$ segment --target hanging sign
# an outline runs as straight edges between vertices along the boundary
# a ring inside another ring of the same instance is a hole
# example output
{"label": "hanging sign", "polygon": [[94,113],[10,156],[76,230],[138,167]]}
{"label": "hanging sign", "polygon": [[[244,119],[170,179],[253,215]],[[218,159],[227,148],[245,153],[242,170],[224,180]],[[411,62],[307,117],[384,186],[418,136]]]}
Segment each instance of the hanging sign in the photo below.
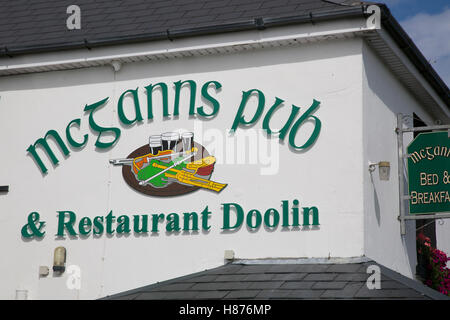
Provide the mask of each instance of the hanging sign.
{"label": "hanging sign", "polygon": [[410,214],[420,214],[450,212],[450,140],[447,130],[442,132],[422,133],[415,138],[407,148],[408,155],[408,180],[410,200]]}

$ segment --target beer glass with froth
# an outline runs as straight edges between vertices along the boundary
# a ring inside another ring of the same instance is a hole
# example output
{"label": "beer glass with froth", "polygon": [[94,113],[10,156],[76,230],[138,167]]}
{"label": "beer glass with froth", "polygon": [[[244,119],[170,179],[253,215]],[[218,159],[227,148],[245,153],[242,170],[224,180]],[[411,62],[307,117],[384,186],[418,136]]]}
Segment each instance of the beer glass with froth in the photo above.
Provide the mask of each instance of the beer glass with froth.
{"label": "beer glass with froth", "polygon": [[193,142],[193,138],[194,136],[193,132],[185,132],[181,134],[181,138],[183,147],[183,153],[185,153],[192,150],[193,146],[194,146]]}
{"label": "beer glass with froth", "polygon": [[161,135],[151,135],[149,138],[149,145],[151,154],[155,155],[160,151],[162,150],[162,139]]}
{"label": "beer glass with froth", "polygon": [[161,135],[162,141],[162,150],[172,150],[174,153],[177,144],[180,138],[179,134],[175,132],[166,132]]}

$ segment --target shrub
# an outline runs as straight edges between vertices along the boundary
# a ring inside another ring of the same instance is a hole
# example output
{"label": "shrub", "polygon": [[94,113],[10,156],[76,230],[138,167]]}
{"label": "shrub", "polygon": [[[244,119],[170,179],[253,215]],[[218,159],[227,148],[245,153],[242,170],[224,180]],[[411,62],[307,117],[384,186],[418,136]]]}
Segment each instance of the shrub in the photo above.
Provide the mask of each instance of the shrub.
{"label": "shrub", "polygon": [[421,232],[417,237],[417,246],[419,257],[423,262],[424,260],[427,269],[425,283],[428,286],[436,290],[445,295],[450,296],[450,270],[447,266],[447,261],[450,261],[446,254],[442,251],[432,247],[430,239]]}

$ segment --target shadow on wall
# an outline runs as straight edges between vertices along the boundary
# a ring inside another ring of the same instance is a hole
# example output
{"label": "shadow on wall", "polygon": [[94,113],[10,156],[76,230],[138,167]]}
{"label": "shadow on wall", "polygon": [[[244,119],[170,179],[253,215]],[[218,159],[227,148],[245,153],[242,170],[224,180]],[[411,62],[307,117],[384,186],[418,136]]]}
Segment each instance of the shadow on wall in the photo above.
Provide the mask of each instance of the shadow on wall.
{"label": "shadow on wall", "polygon": [[[412,115],[414,111],[423,114],[420,104],[413,95],[398,79],[392,72],[380,59],[367,44],[363,44],[363,75],[364,127],[369,136],[365,136],[365,150],[369,159],[376,159],[381,156],[389,157],[397,162],[397,137],[395,133],[396,121],[396,114],[401,113],[407,115]],[[366,201],[374,203],[373,212],[366,212],[370,216],[375,215],[378,223],[377,227],[382,235],[388,231],[394,222],[399,234],[388,234],[390,240],[399,239],[408,261],[410,274],[414,275],[416,262],[415,221],[407,221],[407,232],[405,236],[400,236],[400,224],[397,219],[398,213],[398,200],[394,200],[398,195],[398,183],[390,183],[381,194],[385,196],[389,194],[396,196],[391,198],[393,204],[387,203],[387,210],[380,212],[380,200],[371,175],[371,182],[374,189],[373,194],[366,193]],[[404,190],[408,190],[405,169],[400,182],[404,184]],[[409,118],[407,125],[412,127],[412,122]],[[375,242],[384,240],[374,238]],[[396,166],[393,175],[397,175]],[[409,208],[405,199],[406,204],[405,208]],[[369,237],[374,236],[370,233]]]}
{"label": "shadow on wall", "polygon": [[[138,62],[122,65],[122,69],[114,76],[113,68],[109,66],[96,67],[81,69],[46,72],[31,74],[0,77],[0,86],[3,91],[17,91],[22,90],[66,87],[90,84],[104,84],[116,81],[122,81],[152,78],[154,82],[159,82],[159,77],[175,77],[172,81],[185,80],[178,77],[185,74],[190,75],[200,73],[212,73],[222,71],[238,71],[243,69],[263,67],[265,66],[330,59],[360,54],[360,40],[330,40],[313,44],[251,50],[243,52],[226,54],[218,54],[196,57],[188,57],[157,61]],[[281,78],[283,74],[272,74],[276,78]],[[149,85],[143,81],[142,86]],[[70,98],[70,92],[67,97]]]}
{"label": "shadow on wall", "polygon": [[373,172],[370,172],[370,177],[373,188],[373,192],[374,206],[375,214],[377,221],[378,226],[382,225],[381,224],[381,216],[379,199],[375,184],[373,178]]}

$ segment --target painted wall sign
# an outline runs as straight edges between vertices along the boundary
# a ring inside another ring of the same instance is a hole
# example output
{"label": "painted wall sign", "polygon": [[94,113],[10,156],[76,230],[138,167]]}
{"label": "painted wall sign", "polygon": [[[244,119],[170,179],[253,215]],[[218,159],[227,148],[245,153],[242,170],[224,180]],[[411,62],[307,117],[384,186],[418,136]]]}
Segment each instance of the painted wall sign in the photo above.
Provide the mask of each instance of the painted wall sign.
{"label": "painted wall sign", "polygon": [[[168,94],[169,87],[166,83],[162,82],[145,86],[145,92],[147,96],[147,120],[152,120],[154,108],[153,93],[156,88],[162,91],[162,101],[163,121],[172,116],[176,119],[180,113],[180,100],[182,88],[189,87],[190,91],[189,108],[189,116],[198,119],[212,119],[217,116],[220,109],[220,102],[209,93],[208,89],[213,88],[217,93],[222,89],[222,85],[217,81],[208,81],[203,84],[200,91],[203,99],[209,106],[196,106],[197,83],[191,80],[173,82],[174,98],[172,111],[169,107]],[[265,114],[262,123],[262,129],[266,131],[268,135],[279,134],[279,139],[281,143],[288,135],[289,146],[295,150],[304,150],[312,146],[317,139],[321,129],[321,120],[312,114],[320,107],[320,102],[314,99],[310,107],[300,113],[301,108],[292,104],[289,116],[280,130],[276,132],[270,125],[270,121],[275,112],[283,106],[284,100],[275,96],[275,101]],[[50,137],[54,141],[66,158],[71,155],[67,144],[74,148],[82,149],[89,140],[89,133],[82,134],[82,139],[75,139],[73,135],[74,130],[80,127],[82,118],[76,118],[68,123],[65,130],[67,145],[58,131],[52,129],[47,131],[43,138],[39,138],[26,149],[28,153],[43,174],[49,172],[38,151],[39,148],[44,151],[54,166],[59,163],[59,159],[47,141]],[[239,128],[244,129],[256,124],[263,115],[266,107],[266,96],[261,90],[251,89],[242,92],[242,97],[233,120],[229,127],[232,133]],[[90,129],[97,134],[95,145],[99,150],[112,148],[117,142],[121,135],[121,129],[117,127],[107,127],[97,121],[96,112],[108,105],[109,96],[94,103],[85,105],[84,111],[89,113],[88,122]],[[120,96],[117,103],[117,113],[120,123],[127,127],[144,122],[142,103],[139,99],[138,92],[139,88],[124,91]],[[302,145],[296,142],[297,132],[306,121],[314,123],[314,128],[308,139]],[[257,107],[253,114],[245,111],[250,99],[257,99]]]}
{"label": "painted wall sign", "polygon": [[174,132],[166,132],[161,134],[151,135],[149,139],[149,144],[141,147],[134,151],[124,159],[113,159],[109,161],[115,165],[123,165],[122,172],[123,178],[130,187],[144,194],[154,196],[173,196],[180,195],[192,192],[202,188],[219,192],[223,190],[227,185],[210,180],[216,161],[215,157],[210,155],[206,149],[194,140],[194,132],[185,132],[181,134]]}
{"label": "painted wall sign", "polygon": [[[184,232],[210,231],[211,227],[209,219],[213,213],[207,204],[202,210],[179,213],[174,212],[168,213],[140,214],[131,216],[127,215],[115,215],[112,209],[106,216],[96,216],[92,218],[87,216],[77,219],[77,214],[73,211],[68,210],[62,211],[57,211],[57,224],[56,237],[75,236],[87,237],[93,235],[97,237],[105,234],[110,235],[117,234],[117,235],[134,233],[135,235],[146,234],[158,235],[162,231],[171,234],[178,234]],[[319,227],[319,211],[317,207],[300,207],[298,199],[292,201],[281,200],[281,211],[275,207],[263,210],[257,209],[246,210],[242,204],[234,203],[222,203],[222,230],[228,232],[238,231],[244,224],[250,230],[257,231],[262,225],[269,230],[274,230],[280,226],[285,230],[298,231],[301,225],[305,229]],[[46,233],[46,222],[41,220],[39,212],[31,212],[27,218],[27,222],[21,229],[22,238],[42,238]]]}
{"label": "painted wall sign", "polygon": [[[208,152],[206,148],[196,141],[193,132],[155,132],[145,138],[149,141],[123,158],[108,160],[111,164],[122,167],[122,175],[124,180],[132,189],[145,195],[157,197],[171,197],[187,194],[200,189],[218,194],[228,186],[227,182],[211,180],[216,162],[216,158]],[[292,104],[289,116],[278,131],[270,126],[271,118],[283,106],[284,100],[276,97],[270,108],[266,111],[266,95],[256,88],[242,92],[241,101],[229,126],[231,135],[240,128],[244,129],[254,125],[262,118],[262,128],[268,136],[277,133],[281,143],[288,136],[289,145],[292,150],[305,150],[312,146],[317,139],[321,129],[321,120],[312,114],[318,109],[320,102],[314,99],[312,105],[300,113],[300,108]],[[159,232],[159,223],[166,222],[166,232],[197,231],[200,225],[204,231],[210,229],[208,218],[211,213],[206,205],[200,213],[194,212],[127,216],[122,214],[116,218],[112,210],[105,216],[98,216],[94,218],[83,217],[77,222],[75,211],[58,211],[58,229],[56,235],[61,238],[66,234],[71,236],[108,233],[130,233],[132,229],[136,233]],[[293,200],[291,210],[287,200],[282,200],[282,211],[272,208],[261,211],[254,209],[246,212],[242,205],[235,203],[223,203],[223,230],[237,230],[245,223],[249,229],[258,229],[262,224],[267,228],[276,228],[280,223],[284,227],[299,227],[302,220],[305,227],[319,225],[319,211],[316,206],[299,208],[299,200]],[[223,87],[218,81],[206,81],[200,90],[205,106],[196,106],[197,83],[191,80],[173,82],[174,94],[173,109],[169,108],[168,94],[169,86],[162,82],[145,86],[147,97],[147,120],[152,120],[154,108],[153,92],[156,87],[161,92],[162,119],[173,116],[176,120],[180,113],[181,88],[189,88],[189,119],[213,119],[220,110],[220,101],[213,97],[208,90],[213,87],[217,94]],[[107,106],[109,97],[85,106],[84,111],[88,113],[88,123],[92,133],[97,134],[95,145],[97,149],[104,150],[114,147],[121,135],[121,128],[129,128],[145,120],[137,88],[124,91],[117,100],[117,115],[121,126],[105,126],[96,119],[96,111]],[[34,161],[44,178],[48,170],[41,156],[45,153],[53,165],[57,165],[59,161],[55,151],[60,150],[66,158],[70,155],[68,145],[73,148],[84,148],[90,137],[88,133],[79,133],[74,137],[75,128],[80,130],[82,118],[76,118],[68,123],[65,131],[66,143],[61,135],[55,130],[50,130],[27,148],[28,154]],[[21,229],[22,238],[39,238],[44,236],[46,222],[42,220],[39,212],[35,211],[28,214],[28,222]],[[302,143],[296,141],[297,132],[305,122],[314,123],[313,129]],[[245,109],[252,99],[256,109],[252,112]],[[49,139],[60,148],[52,150]]]}
{"label": "painted wall sign", "polygon": [[408,172],[410,203],[410,214],[450,212],[450,141],[447,131],[443,132],[421,133],[410,144],[407,149],[409,155],[407,163],[408,167]]}

